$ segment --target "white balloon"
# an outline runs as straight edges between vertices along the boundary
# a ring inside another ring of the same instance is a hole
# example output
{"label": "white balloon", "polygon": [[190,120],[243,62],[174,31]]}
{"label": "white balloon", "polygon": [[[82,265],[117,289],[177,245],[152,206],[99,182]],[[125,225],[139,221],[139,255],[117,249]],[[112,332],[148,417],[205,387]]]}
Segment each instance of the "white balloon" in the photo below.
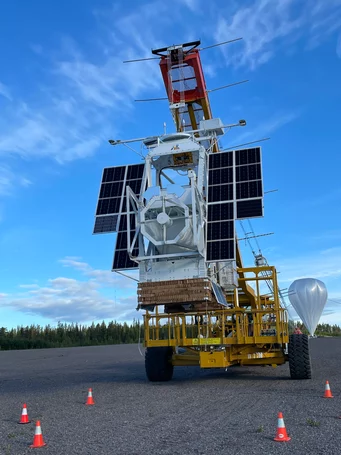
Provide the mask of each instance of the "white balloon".
{"label": "white balloon", "polygon": [[289,288],[288,295],[289,293],[289,300],[299,316],[302,320],[310,335],[314,335],[318,323],[327,300],[328,295],[326,287],[322,281],[312,278],[305,278],[303,279],[299,279],[294,281]]}

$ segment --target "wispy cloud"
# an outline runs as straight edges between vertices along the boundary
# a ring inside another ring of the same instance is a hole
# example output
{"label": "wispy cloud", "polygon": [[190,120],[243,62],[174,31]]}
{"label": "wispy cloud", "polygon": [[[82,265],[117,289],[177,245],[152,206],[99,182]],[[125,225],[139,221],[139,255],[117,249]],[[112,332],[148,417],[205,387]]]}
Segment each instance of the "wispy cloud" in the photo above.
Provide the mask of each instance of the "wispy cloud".
{"label": "wispy cloud", "polygon": [[[69,267],[80,272],[95,282],[104,286],[115,286],[120,285],[120,289],[136,289],[135,282],[129,279],[124,279],[122,282],[121,276],[108,270],[95,269],[85,262],[81,261],[81,258],[73,257],[67,257],[59,261],[65,267]],[[129,275],[136,278],[136,273],[132,270]]]}
{"label": "wispy cloud", "polygon": [[0,165],[0,196],[8,196],[12,194],[14,190],[19,186],[26,187],[32,184],[30,180],[22,176],[15,175],[15,173],[6,165]]}
{"label": "wispy cloud", "polygon": [[10,94],[9,88],[4,84],[0,82],[0,95],[6,98],[10,101],[12,100],[12,98]]}
{"label": "wispy cloud", "polygon": [[328,230],[320,233],[320,234],[311,236],[310,239],[313,242],[327,240],[329,241],[340,240],[341,243],[341,229],[334,229],[332,230]]}
{"label": "wispy cloud", "polygon": [[311,199],[307,202],[307,204],[312,206],[323,205],[329,203],[336,202],[340,202],[341,204],[341,188],[336,188],[332,190],[315,198]]}
{"label": "wispy cloud", "polygon": [[337,44],[336,47],[336,52],[338,57],[341,58],[341,33],[338,38]]}
{"label": "wispy cloud", "polygon": [[40,55],[43,53],[43,46],[40,44],[33,43],[29,45],[31,49],[35,54]]}
{"label": "wispy cloud", "polygon": [[25,289],[34,289],[39,288],[39,285],[37,284],[20,284],[19,287]]}
{"label": "wispy cloud", "polygon": [[268,115],[269,120],[252,126],[251,128],[244,132],[238,135],[233,139],[233,143],[238,144],[244,142],[248,140],[255,140],[260,139],[273,133],[284,126],[296,120],[301,115],[300,111],[296,110],[291,112],[279,112]]}
{"label": "wispy cloud", "polygon": [[[341,247],[337,246],[332,248],[318,250],[311,253],[303,254],[295,256],[289,256],[284,258],[278,257],[276,263],[277,265],[279,285],[281,289],[289,288],[292,282],[298,279],[307,278],[315,278],[325,283],[328,293],[328,299],[324,309],[321,321],[341,325],[341,304],[336,303],[341,297]],[[290,317],[298,319],[298,317],[292,306],[289,306],[289,311]],[[286,298],[287,304],[290,305],[288,296]]]}
{"label": "wispy cloud", "polygon": [[70,83],[72,88],[77,90],[84,102],[89,103],[93,103],[102,108],[107,107],[113,109],[117,114],[128,108],[132,108],[132,101],[137,95],[145,90],[150,90],[159,88],[161,83],[157,66],[149,61],[145,62],[138,70],[134,64],[123,64],[124,57],[122,53],[121,56],[110,56],[100,65],[96,65],[88,61],[80,55],[74,60],[64,61],[57,63],[57,71],[67,79]]}
{"label": "wispy cloud", "polygon": [[[184,3],[176,0],[177,7],[172,15],[168,14],[168,7],[162,0],[142,4],[131,13],[124,15],[117,9],[96,11],[98,29],[93,41],[95,51],[90,52],[71,37],[64,37],[60,44],[60,49],[50,49],[48,54],[42,52],[43,46],[39,43],[31,44],[31,48],[44,67],[48,80],[30,95],[30,102],[16,98],[13,92],[12,103],[8,105],[0,119],[0,154],[3,158],[10,155],[17,155],[26,159],[37,158],[53,159],[60,163],[88,157],[95,153],[101,143],[106,143],[109,136],[114,136],[124,121],[131,121],[131,112],[134,107],[134,99],[145,93],[164,89],[157,61],[149,61],[132,64],[124,64],[123,60],[147,57],[151,56],[150,48],[166,45],[159,40],[159,35],[171,30],[176,20],[182,17]],[[0,92],[9,98],[9,90],[1,83]],[[187,9],[193,7],[195,2],[187,0],[185,4]],[[183,21],[185,32],[191,25]],[[141,29],[141,23],[149,23],[149,27]],[[177,32],[181,34],[181,25]]]}
{"label": "wispy cloud", "polygon": [[290,283],[297,279],[309,277],[328,281],[331,286],[335,286],[333,281],[336,277],[338,280],[335,284],[340,287],[341,267],[341,247],[337,246],[332,248],[318,251],[304,255],[298,255],[294,257],[277,258],[278,268],[280,272],[279,280],[284,284]]}
{"label": "wispy cloud", "polygon": [[[131,320],[139,315],[136,311],[136,285],[129,279],[107,271],[94,269],[88,264],[77,258],[66,258],[60,261],[65,266],[81,272],[83,276],[82,280],[66,277],[59,277],[51,279],[44,286],[40,286],[35,283],[18,285],[21,291],[15,294],[2,295],[2,304],[17,311],[33,315],[38,315],[55,321],[76,322],[89,322],[104,319]],[[111,298],[104,295],[105,288],[110,288]],[[125,290],[124,295],[120,295],[123,288]]]}
{"label": "wispy cloud", "polygon": [[178,0],[180,4],[182,4],[190,10],[190,11],[195,12],[200,8],[200,1],[198,0]]}
{"label": "wispy cloud", "polygon": [[246,3],[248,5],[233,11],[229,5],[221,13],[214,33],[216,41],[220,42],[240,36],[244,38],[243,43],[226,48],[222,48],[228,63],[236,67],[247,66],[253,69],[265,63],[275,56],[278,51],[282,52],[294,47],[302,37],[305,41],[307,49],[319,46],[327,37],[341,29],[341,2],[337,0],[326,1],[322,0],[307,0],[303,2],[295,0],[286,0],[278,2],[271,0],[260,0]]}

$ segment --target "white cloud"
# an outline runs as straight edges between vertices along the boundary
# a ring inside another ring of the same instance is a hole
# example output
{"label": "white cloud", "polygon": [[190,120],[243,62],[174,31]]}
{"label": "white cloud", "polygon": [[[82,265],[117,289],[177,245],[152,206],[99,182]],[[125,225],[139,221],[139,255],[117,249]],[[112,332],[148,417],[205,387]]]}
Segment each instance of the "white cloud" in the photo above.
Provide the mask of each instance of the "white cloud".
{"label": "white cloud", "polygon": [[[165,94],[157,61],[123,64],[122,60],[151,57],[150,48],[168,45],[159,38],[168,35],[172,41],[175,23],[179,24],[176,33],[178,41],[193,31],[191,22],[182,19],[184,7],[194,12],[200,9],[196,0],[175,0],[171,15],[168,6],[163,0],[142,4],[127,15],[122,15],[118,7],[114,5],[111,10],[96,11],[95,16],[98,23],[98,32],[92,41],[99,48],[90,57],[86,47],[81,48],[71,37],[64,37],[60,50],[52,49],[40,62],[49,78],[48,85],[31,94],[29,105],[15,98],[4,84],[0,83],[0,94],[14,99],[0,118],[0,155],[14,154],[25,158],[40,157],[54,159],[62,163],[91,156],[108,137],[116,133],[112,128],[118,129],[120,120],[124,115],[128,119],[134,104],[133,100],[145,93],[155,93],[159,90]],[[232,4],[221,10],[216,23],[216,11],[213,6],[207,9],[208,23],[214,24],[216,42],[243,35],[245,40],[223,48],[234,66],[249,65],[254,68],[275,56],[276,43],[285,48],[288,41],[294,43],[303,33],[304,29],[308,30],[307,39],[315,38],[320,42],[327,34],[337,30],[340,2],[336,0],[325,2],[308,0],[303,8],[294,9],[294,0],[277,1],[261,0],[235,10]],[[36,54],[43,55],[43,46],[37,42],[29,45]],[[215,64],[208,61],[206,67],[208,74],[214,76],[216,69]],[[141,30],[141,23],[149,25]],[[209,26],[204,33],[212,33]]]}
{"label": "white cloud", "polygon": [[328,230],[318,235],[315,235],[311,236],[310,240],[313,242],[324,240],[330,241],[331,240],[340,240],[341,242],[341,229],[335,229],[333,230]]}
{"label": "white cloud", "polygon": [[337,203],[341,201],[341,188],[338,187],[334,189],[315,198],[311,198],[307,201],[307,205],[315,206],[318,205],[324,205],[332,202],[336,202]]}
{"label": "white cloud", "polygon": [[4,84],[0,82],[0,95],[6,98],[10,101],[12,100],[12,98],[10,94],[9,88]]}
{"label": "white cloud", "polygon": [[39,288],[39,285],[37,284],[20,284],[19,287],[25,289],[34,289]]}
{"label": "white cloud", "polygon": [[[328,293],[328,299],[337,300],[341,298],[341,247],[335,247],[327,249],[313,252],[303,255],[298,255],[294,257],[278,258],[276,262],[279,273],[278,277],[280,289],[289,287],[291,283],[297,279],[306,278],[315,278],[320,280],[325,283]],[[323,315],[333,314],[334,322],[341,325],[341,305],[336,304],[328,300]]]}
{"label": "white cloud", "polygon": [[[341,247],[334,247],[325,250],[315,251],[314,252],[299,256],[283,258],[278,258],[277,262],[280,273],[279,280],[283,283],[290,283],[297,279],[308,277],[320,279],[323,281],[329,278],[329,284],[334,285],[332,279],[341,277]],[[337,284],[340,288],[341,293],[341,282],[338,281]]]}
{"label": "white cloud", "polygon": [[89,156],[94,152],[105,139],[105,132],[108,126],[103,117],[103,113],[99,113],[90,106],[73,103],[67,99],[52,98],[49,104],[34,107],[21,103],[13,103],[0,120],[0,156],[4,159],[10,155],[17,155],[26,159],[43,158],[54,159],[61,163]]}
{"label": "white cloud", "polygon": [[269,0],[258,0],[247,4],[236,11],[232,11],[230,6],[220,12],[218,22],[215,26],[214,35],[217,42],[221,42],[241,36],[245,39],[241,42],[221,48],[226,58],[227,63],[236,67],[247,66],[253,69],[265,63],[279,52],[283,52],[293,48],[300,39],[304,38],[308,49],[319,46],[329,36],[341,28],[341,2],[337,0],[333,1],[315,0],[307,0],[303,3],[296,0],[287,0],[277,1]]}
{"label": "white cloud", "polygon": [[146,90],[159,88],[161,84],[161,80],[157,66],[150,62],[140,63],[138,69],[132,64],[122,64],[124,58],[122,54],[122,57],[111,56],[101,65],[96,65],[80,57],[76,60],[58,62],[57,67],[59,73],[69,80],[73,88],[77,89],[83,101],[93,103],[100,107],[109,107],[114,110],[116,114],[132,107],[132,101],[138,94]]}
{"label": "white cloud", "polygon": [[12,194],[15,189],[19,186],[26,187],[32,184],[30,180],[25,177],[16,175],[7,165],[0,165],[0,196],[8,196]]}
{"label": "white cloud", "polygon": [[[81,279],[66,277],[51,278],[43,287],[35,283],[19,285],[20,291],[15,294],[0,294],[2,304],[15,310],[33,315],[38,315],[54,321],[77,322],[89,322],[103,319],[132,320],[140,315],[136,310],[137,303],[136,292],[136,282],[106,270],[94,269],[87,263],[76,257],[66,257],[60,261],[63,266],[81,274]],[[335,323],[341,323],[341,296],[341,287],[340,283],[341,271],[341,247],[334,247],[314,254],[277,260],[279,275],[279,285],[281,289],[287,288],[296,279],[310,277],[322,280],[327,286],[329,299],[324,312],[324,316],[333,315]],[[297,316],[291,306],[289,309],[291,317]]]}
{"label": "white cloud", "polygon": [[39,55],[43,54],[43,46],[39,44],[35,44],[33,43],[29,45],[31,49],[35,54]]}
{"label": "white cloud", "polygon": [[233,140],[233,144],[237,145],[249,140],[254,140],[261,139],[273,133],[284,126],[296,120],[300,116],[300,112],[298,110],[290,112],[285,112],[269,113],[267,116],[268,120],[258,124],[252,125],[251,129],[247,129],[246,131],[235,136]]}
{"label": "white cloud", "polygon": [[199,4],[200,4],[199,0],[179,0],[180,4],[182,4],[186,7],[193,12],[199,11],[198,10],[200,6]]}
{"label": "white cloud", "polygon": [[[212,64],[206,63],[201,66],[203,66],[203,70],[206,78],[209,77],[213,78],[214,77],[216,76],[217,72],[216,67]],[[213,89],[213,86],[212,88],[209,89]]]}
{"label": "white cloud", "polygon": [[[23,284],[18,287],[22,290],[15,294],[2,294],[2,304],[15,310],[32,315],[38,315],[54,321],[77,322],[91,322],[95,320],[114,319],[122,321],[135,319],[140,315],[136,310],[137,303],[136,296],[136,284],[127,278],[107,271],[94,269],[88,264],[76,258],[66,258],[61,261],[64,266],[80,271],[83,276],[82,280],[66,277],[59,277],[49,280],[44,287],[36,284]],[[105,288],[110,288],[110,297],[105,295]],[[120,296],[122,288],[125,290],[124,295]]]}
{"label": "white cloud", "polygon": [[[40,86],[30,96],[30,103],[16,99],[13,94],[13,101],[0,118],[0,155],[3,159],[12,154],[26,159],[43,158],[53,159],[61,163],[88,157],[95,153],[101,144],[107,144],[108,137],[115,135],[122,119],[130,121],[135,99],[143,93],[164,89],[157,61],[150,61],[134,64],[124,64],[123,60],[151,56],[150,47],[161,45],[156,38],[165,26],[172,26],[174,18],[167,15],[167,6],[162,1],[145,4],[126,16],[118,14],[96,14],[99,20],[98,32],[94,39],[99,49],[90,55],[85,47],[81,48],[71,37],[63,37],[59,51],[52,48],[40,63],[49,78],[45,86]],[[35,44],[30,47],[35,53],[42,54],[42,45]],[[8,97],[9,92],[5,86],[0,85],[0,92]],[[141,23],[147,23],[153,26],[141,30]]]}
{"label": "white cloud", "polygon": [[[81,272],[86,276],[93,280],[93,281],[106,287],[115,286],[119,283],[120,285],[120,289],[136,289],[135,281],[131,279],[126,279],[122,280],[121,275],[116,274],[111,272],[110,270],[94,269],[88,264],[82,261],[78,258],[72,257],[67,257],[59,261],[66,267],[70,267]],[[136,275],[135,271],[130,271],[129,275],[136,279]]]}
{"label": "white cloud", "polygon": [[336,47],[336,52],[338,57],[341,58],[341,33],[338,38],[337,44]]}

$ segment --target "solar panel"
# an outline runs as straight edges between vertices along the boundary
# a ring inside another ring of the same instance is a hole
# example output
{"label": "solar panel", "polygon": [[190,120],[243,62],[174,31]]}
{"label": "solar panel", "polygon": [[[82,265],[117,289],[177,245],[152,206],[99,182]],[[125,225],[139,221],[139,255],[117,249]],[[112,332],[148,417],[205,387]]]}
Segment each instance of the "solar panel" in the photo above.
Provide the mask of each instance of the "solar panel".
{"label": "solar panel", "polygon": [[229,203],[213,204],[209,204],[208,207],[208,220],[209,222],[218,221],[229,220],[234,218],[233,206],[233,202],[227,202]]}
{"label": "solar panel", "polygon": [[227,202],[229,203],[208,204],[207,225],[206,261],[218,261],[230,259],[234,259],[235,255],[234,232],[234,211],[233,202]]}
{"label": "solar panel", "polygon": [[100,198],[104,198],[119,197],[122,195],[123,185],[123,181],[119,182],[103,183],[101,186],[99,199]]}
{"label": "solar panel", "polygon": [[93,233],[96,234],[114,232],[117,230],[118,215],[110,215],[108,216],[100,216],[96,217],[94,229]]}
{"label": "solar panel", "polygon": [[[120,220],[119,226],[119,230],[120,232],[125,231],[127,231],[127,214],[122,214]],[[130,214],[130,229],[136,230],[134,229],[136,228],[135,221],[135,216],[134,214]]]}
{"label": "solar panel", "polygon": [[241,183],[237,183],[236,188],[236,199],[238,200],[242,199],[261,198],[263,194],[262,193],[262,182],[258,180],[258,181],[245,182]]}
{"label": "solar panel", "polygon": [[232,151],[230,152],[222,152],[218,153],[210,154],[209,159],[209,165],[210,169],[213,169],[227,167],[233,166],[233,153]]}
{"label": "solar panel", "polygon": [[144,172],[145,164],[136,164],[134,165],[120,166],[105,168],[103,172],[98,201],[96,209],[96,218],[93,233],[117,232],[117,220],[119,213],[127,213],[126,200],[126,187],[129,186],[138,197],[141,191],[141,186]]}
{"label": "solar panel", "polygon": [[233,200],[233,184],[228,184],[224,185],[218,185],[209,187],[208,198],[208,202],[218,202],[226,200],[226,201]]}
{"label": "solar panel", "polygon": [[235,162],[236,166],[247,164],[258,163],[262,162],[261,161],[261,150],[260,146],[255,148],[247,149],[235,150]]}
{"label": "solar panel", "polygon": [[234,238],[227,240],[221,241],[217,240],[212,242],[207,242],[206,251],[206,261],[209,262],[223,261],[235,259],[235,242]]}
{"label": "solar panel", "polygon": [[260,163],[256,164],[252,164],[246,165],[236,166],[236,181],[239,182],[257,180],[261,180],[261,167]]}
{"label": "solar panel", "polygon": [[208,205],[207,216],[206,261],[219,261],[235,259],[235,230],[234,225],[235,219],[249,218],[263,216],[263,191],[261,161],[261,147],[256,148],[214,153],[209,154],[208,169],[208,188],[207,201]]}
{"label": "solar panel", "polygon": [[102,182],[112,182],[123,181],[125,176],[126,166],[118,166],[116,167],[104,168],[103,175]]}
{"label": "solar panel", "polygon": [[218,222],[214,222],[208,223],[207,236],[207,241],[212,241],[216,239],[229,239],[234,238],[234,224],[233,220],[228,220],[230,221]]}
{"label": "solar panel", "polygon": [[116,198],[111,198],[99,199],[97,208],[96,215],[119,214],[120,213],[120,209],[122,198],[123,197],[120,197]]}
{"label": "solar panel", "polygon": [[260,147],[235,151],[236,198],[237,202],[236,215],[237,219],[250,218],[263,216],[263,188],[261,164],[261,151]]}
{"label": "solar panel", "polygon": [[128,165],[127,178],[127,180],[142,179],[144,170],[145,164],[137,164],[135,165]]}
{"label": "solar panel", "polygon": [[239,219],[255,217],[259,217],[263,216],[263,203],[262,199],[251,199],[253,200],[237,201],[237,218]]}
{"label": "solar panel", "polygon": [[[116,243],[113,262],[112,270],[124,270],[136,268],[138,267],[138,263],[135,262],[130,259],[127,249],[128,245],[127,220],[128,214],[122,214],[120,218],[118,234],[117,233]],[[130,237],[131,241],[134,237],[136,232],[136,227],[135,214],[130,214]],[[138,248],[133,248],[133,256],[138,256]]]}
{"label": "solar panel", "polygon": [[227,167],[225,168],[209,170],[209,185],[218,185],[226,183],[233,183],[233,167]]}
{"label": "solar panel", "polygon": [[[113,271],[118,270],[124,270],[136,268],[139,267],[137,263],[131,260],[126,249],[124,250],[115,250],[113,264],[112,269]],[[133,251],[133,255],[136,256],[138,255],[138,251],[139,250],[135,249]]]}
{"label": "solar panel", "polygon": [[214,294],[216,298],[217,302],[225,306],[227,306],[228,305],[223,291],[220,285],[216,283],[212,282],[211,282]]}

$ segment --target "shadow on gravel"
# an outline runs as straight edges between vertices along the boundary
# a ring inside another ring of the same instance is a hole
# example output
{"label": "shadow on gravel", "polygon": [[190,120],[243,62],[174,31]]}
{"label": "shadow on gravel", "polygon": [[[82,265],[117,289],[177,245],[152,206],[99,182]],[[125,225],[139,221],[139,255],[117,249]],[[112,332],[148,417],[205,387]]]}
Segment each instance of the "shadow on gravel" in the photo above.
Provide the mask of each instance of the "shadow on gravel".
{"label": "shadow on gravel", "polygon": [[252,369],[245,367],[231,367],[226,370],[222,369],[210,370],[203,370],[198,367],[189,367],[188,369],[182,368],[175,369],[174,376],[172,382],[190,381],[199,382],[209,380],[234,381],[287,381],[292,381],[288,371],[285,375],[274,372],[269,369],[267,374],[265,374],[258,369]]}
{"label": "shadow on gravel", "polygon": [[[0,386],[3,393],[15,393],[19,390],[28,391],[52,392],[56,390],[67,389],[76,386],[81,386],[95,384],[128,384],[153,385],[166,383],[150,383],[146,377],[144,363],[140,361],[119,361],[105,366],[93,365],[78,365],[73,368],[69,365],[53,371],[48,368],[35,371],[35,367],[27,369],[24,374],[0,376]],[[214,380],[220,382],[245,382],[264,381],[262,382],[290,381],[289,372],[282,370],[275,371],[271,369],[240,367],[231,367],[227,369],[203,370],[198,367],[175,367],[173,379],[167,383],[167,387],[178,386],[182,383],[186,384],[191,383],[199,384]]]}

